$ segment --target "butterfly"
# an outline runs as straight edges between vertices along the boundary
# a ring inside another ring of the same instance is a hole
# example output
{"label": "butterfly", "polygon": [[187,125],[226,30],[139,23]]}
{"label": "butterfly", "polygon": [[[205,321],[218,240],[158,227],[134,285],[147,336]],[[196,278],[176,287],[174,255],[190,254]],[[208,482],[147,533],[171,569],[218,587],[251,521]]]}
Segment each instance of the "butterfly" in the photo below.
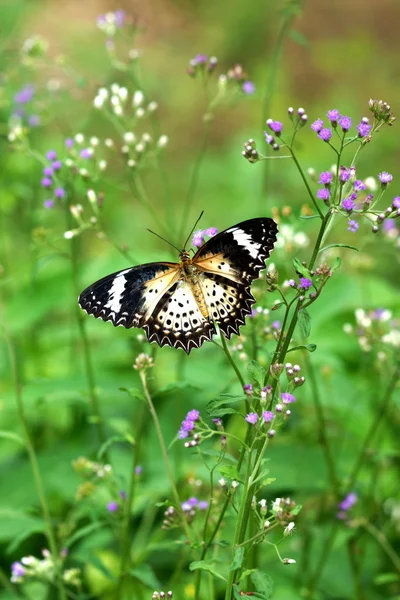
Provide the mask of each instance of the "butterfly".
{"label": "butterfly", "polygon": [[182,349],[188,354],[194,348],[199,348],[205,341],[209,341],[216,332],[216,323],[224,336],[229,340],[233,334],[239,334],[239,327],[244,325],[246,316],[250,314],[255,300],[250,290],[251,282],[258,277],[276,242],[278,230],[277,224],[271,218],[255,218],[242,222],[219,233],[204,244],[193,257],[184,249],[180,251],[178,263],[154,262],[128,268],[107,276],[94,283],[82,292],[79,298],[79,305],[88,313],[118,326],[142,328],[150,342]]}

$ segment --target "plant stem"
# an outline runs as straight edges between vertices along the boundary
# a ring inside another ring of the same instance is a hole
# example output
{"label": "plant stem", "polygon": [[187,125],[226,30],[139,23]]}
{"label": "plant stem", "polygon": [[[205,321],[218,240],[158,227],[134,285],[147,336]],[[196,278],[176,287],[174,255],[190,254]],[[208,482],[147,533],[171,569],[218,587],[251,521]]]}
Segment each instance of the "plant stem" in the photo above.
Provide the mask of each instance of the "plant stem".
{"label": "plant stem", "polygon": [[362,525],[366,530],[378,543],[382,549],[391,561],[396,570],[400,573],[400,559],[398,555],[394,549],[390,544],[387,539],[387,538],[383,532],[379,530],[372,524],[367,521],[363,521]]}
{"label": "plant stem", "polygon": [[23,429],[24,433],[26,448],[29,458],[39,500],[46,527],[46,535],[50,551],[54,562],[55,568],[56,581],[58,586],[61,600],[66,600],[66,592],[63,581],[58,548],[45,493],[36,452],[31,439],[23,402],[22,392],[22,388],[14,345],[10,337],[4,322],[3,325],[15,387],[15,394],[18,413]]}
{"label": "plant stem", "polygon": [[220,336],[223,349],[231,365],[235,372],[242,387],[242,390],[245,383],[245,382],[242,376],[238,367],[233,359],[228,347],[225,337],[222,332],[220,332]]}

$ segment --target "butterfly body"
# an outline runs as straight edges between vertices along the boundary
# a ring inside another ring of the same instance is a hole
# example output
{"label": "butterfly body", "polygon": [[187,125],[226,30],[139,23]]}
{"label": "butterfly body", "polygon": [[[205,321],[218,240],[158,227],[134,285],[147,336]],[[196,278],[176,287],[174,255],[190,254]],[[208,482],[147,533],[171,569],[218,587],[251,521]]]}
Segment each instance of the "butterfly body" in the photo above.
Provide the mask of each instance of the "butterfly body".
{"label": "butterfly body", "polygon": [[216,333],[216,323],[225,337],[229,339],[232,334],[239,334],[239,327],[245,323],[245,317],[251,313],[251,307],[255,300],[250,291],[251,283],[263,268],[276,240],[277,227],[275,222],[267,217],[245,221],[218,234],[203,245],[192,258],[186,250],[180,252],[179,263],[150,263],[117,272],[94,283],[79,296],[79,304],[88,313],[118,326],[143,328],[149,341],[182,349],[188,353],[195,347],[199,347]]}

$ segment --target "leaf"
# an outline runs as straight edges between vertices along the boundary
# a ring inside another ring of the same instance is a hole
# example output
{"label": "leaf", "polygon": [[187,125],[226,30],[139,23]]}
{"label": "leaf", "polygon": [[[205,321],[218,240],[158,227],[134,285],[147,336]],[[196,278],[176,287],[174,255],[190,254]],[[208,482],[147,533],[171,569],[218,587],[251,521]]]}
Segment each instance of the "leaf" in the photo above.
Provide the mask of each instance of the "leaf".
{"label": "leaf", "polygon": [[331,268],[331,273],[334,273],[341,265],[341,259],[338,257],[337,256],[332,267]]}
{"label": "leaf", "polygon": [[250,574],[250,578],[254,585],[257,591],[262,593],[265,600],[269,600],[272,596],[273,588],[273,582],[272,578],[268,575],[257,570]]}
{"label": "leaf", "polygon": [[306,37],[301,33],[295,30],[290,30],[288,35],[293,41],[302,46],[307,46],[310,44],[309,43]]}
{"label": "leaf", "polygon": [[206,407],[207,412],[212,411],[216,409],[221,406],[228,404],[239,402],[244,400],[244,394],[239,396],[235,395],[225,394],[221,394],[210,401],[209,401]]}
{"label": "leaf", "polygon": [[265,374],[265,369],[255,361],[251,361],[248,365],[247,369],[249,370],[252,376],[254,381],[262,388],[264,386]]}
{"label": "leaf", "polygon": [[68,547],[72,546],[74,543],[83,538],[89,537],[92,532],[96,531],[101,528],[108,526],[106,522],[98,522],[94,523],[91,523],[79,529],[72,534],[64,543],[65,546]]}
{"label": "leaf", "polygon": [[97,455],[97,459],[100,460],[107,451],[111,445],[112,446],[115,443],[119,443],[123,442],[128,443],[128,442],[133,443],[129,440],[127,435],[121,436],[123,435],[116,435],[111,437],[103,443],[99,450]]}
{"label": "leaf", "polygon": [[238,588],[235,584],[233,588],[234,598],[237,600],[243,600],[243,597],[238,589]]}
{"label": "leaf", "polygon": [[256,571],[256,569],[248,569],[242,572],[239,582],[246,578],[252,573]]}
{"label": "leaf", "polygon": [[296,271],[298,273],[304,277],[310,279],[311,279],[311,276],[309,270],[296,258],[293,259],[293,264]]}
{"label": "leaf", "polygon": [[226,580],[216,569],[216,568],[213,563],[203,560],[199,561],[193,561],[193,562],[189,564],[189,567],[190,571],[198,570],[202,570],[210,572],[213,576],[226,582]]}
{"label": "leaf", "polygon": [[119,390],[122,391],[126,392],[128,395],[132,397],[140,400],[145,401],[145,398],[142,391],[140,389],[136,388],[130,388],[120,387]]}
{"label": "leaf", "polygon": [[95,555],[91,555],[91,556],[88,562],[91,564],[103,574],[106,578],[115,583],[117,582],[116,578],[115,577],[103,562],[100,558]]}
{"label": "leaf", "polygon": [[141,562],[140,566],[134,568],[129,570],[129,574],[147,587],[153,590],[161,587],[160,583],[150,565]]}
{"label": "leaf", "polygon": [[307,220],[310,219],[320,219],[320,216],[317,214],[313,215],[300,215],[300,218],[303,219]]}
{"label": "leaf", "polygon": [[219,467],[218,466],[218,470],[221,474],[223,476],[233,480],[239,480],[239,476],[236,465],[223,465]]}
{"label": "leaf", "polygon": [[17,536],[9,543],[6,549],[6,554],[13,554],[19,547],[22,543],[32,535],[36,533],[42,533],[45,531],[45,527],[44,523],[38,523],[33,525],[27,528],[23,531]]}
{"label": "leaf", "polygon": [[228,571],[235,571],[241,567],[243,562],[244,556],[244,547],[242,546],[237,548],[236,547],[234,556],[232,561],[228,569]]}
{"label": "leaf", "polygon": [[0,438],[7,439],[14,441],[19,444],[20,444],[25,447],[25,443],[23,439],[19,434],[13,432],[3,431],[4,430],[0,431]]}
{"label": "leaf", "polygon": [[320,249],[319,252],[320,253],[321,253],[331,248],[333,248],[338,247],[351,249],[356,251],[359,252],[359,249],[353,246],[345,244],[339,243],[334,243],[336,244],[331,244]]}
{"label": "leaf", "polygon": [[235,409],[226,407],[228,408],[217,408],[208,413],[209,417],[220,417],[229,414],[238,414],[240,415],[241,413]]}
{"label": "leaf", "polygon": [[301,512],[302,508],[302,505],[298,504],[292,509],[290,511],[293,516],[297,515]]}
{"label": "leaf", "polygon": [[301,350],[306,350],[310,352],[314,352],[317,348],[317,345],[315,344],[309,344],[305,345],[299,345],[289,349],[288,351],[287,349],[287,353],[294,351]]}
{"label": "leaf", "polygon": [[280,302],[275,303],[271,309],[271,311],[275,311],[282,307],[283,306],[285,306],[285,302],[282,301]]}
{"label": "leaf", "polygon": [[307,338],[309,337],[311,330],[311,318],[308,312],[305,308],[303,308],[298,311],[298,321],[304,337]]}
{"label": "leaf", "polygon": [[375,575],[374,581],[375,585],[385,585],[393,583],[399,581],[400,577],[397,573],[383,573],[376,576]]}

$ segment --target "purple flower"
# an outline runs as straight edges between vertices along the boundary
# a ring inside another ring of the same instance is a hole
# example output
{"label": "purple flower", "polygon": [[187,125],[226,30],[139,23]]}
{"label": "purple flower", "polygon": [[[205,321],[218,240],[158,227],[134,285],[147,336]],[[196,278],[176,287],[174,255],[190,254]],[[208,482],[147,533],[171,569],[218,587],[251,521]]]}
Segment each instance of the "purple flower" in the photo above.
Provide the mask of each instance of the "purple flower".
{"label": "purple flower", "polygon": [[125,491],[124,490],[120,490],[119,493],[120,498],[124,500],[127,498],[127,495]]}
{"label": "purple flower", "polygon": [[15,103],[20,104],[26,104],[30,102],[32,100],[35,90],[34,86],[30,84],[27,84],[20,90],[15,94],[14,99]]}
{"label": "purple flower", "polygon": [[106,505],[107,512],[113,513],[117,511],[118,509],[118,503],[114,501],[110,502]]}
{"label": "purple flower", "polygon": [[281,322],[278,320],[277,320],[273,322],[272,323],[271,325],[273,329],[278,330],[279,330],[281,326]]}
{"label": "purple flower", "polygon": [[222,426],[222,420],[219,418],[215,418],[211,420],[213,421],[212,422],[218,427]]}
{"label": "purple flower", "polygon": [[274,418],[275,416],[273,412],[269,411],[265,411],[262,413],[262,417],[265,423],[271,422]]}
{"label": "purple flower", "polygon": [[327,114],[328,118],[331,122],[332,124],[337,122],[341,115],[337,109],[331,109],[333,110],[329,110]]}
{"label": "purple flower", "polygon": [[190,497],[187,501],[188,504],[193,507],[193,506],[197,506],[199,501],[198,500],[196,497]]}
{"label": "purple flower", "polygon": [[39,115],[33,114],[28,117],[28,124],[32,127],[37,127],[40,123],[40,119]]}
{"label": "purple flower", "polygon": [[385,219],[383,223],[383,227],[385,231],[389,231],[393,229],[396,229],[396,224],[394,220],[395,219]]}
{"label": "purple flower", "polygon": [[283,128],[283,124],[281,122],[277,121],[273,121],[272,119],[268,119],[267,122],[266,122],[270,129],[278,136],[281,134]]}
{"label": "purple flower", "polygon": [[359,227],[359,225],[357,221],[353,220],[349,220],[348,223],[348,231],[355,233]]}
{"label": "purple flower", "polygon": [[210,237],[211,237],[215,236],[218,232],[218,229],[214,227],[210,227],[204,231],[204,234]]}
{"label": "purple flower", "polygon": [[314,123],[311,124],[311,129],[312,129],[317,133],[319,133],[323,128],[324,124],[322,120],[321,119],[317,119]]}
{"label": "purple flower", "polygon": [[43,170],[43,174],[47,177],[51,177],[53,173],[53,169],[50,167],[45,167]]}
{"label": "purple flower", "polygon": [[290,287],[294,288],[296,287],[296,283],[294,279],[290,279],[289,281],[288,279],[288,284],[289,282]]}
{"label": "purple flower", "polygon": [[198,508],[203,511],[207,509],[208,507],[208,502],[203,500],[198,503]]}
{"label": "purple flower", "polygon": [[321,184],[328,185],[332,182],[333,176],[332,172],[328,171],[329,172],[322,172],[320,175],[319,183]]}
{"label": "purple flower", "polygon": [[357,125],[357,130],[360,138],[366,137],[369,135],[372,128],[372,126],[367,123],[362,122]]}
{"label": "purple flower", "polygon": [[339,118],[338,122],[339,124],[342,128],[343,132],[346,132],[351,128],[352,124],[352,120],[351,118],[346,116],[343,116]]}
{"label": "purple flower", "polygon": [[242,90],[246,95],[250,95],[254,93],[255,91],[255,86],[253,82],[249,81],[245,81],[242,86]]}
{"label": "purple flower", "polygon": [[49,199],[44,201],[44,206],[46,209],[50,209],[53,208],[54,204],[54,201],[51,199]]}
{"label": "purple flower", "polygon": [[60,187],[55,189],[54,193],[57,198],[63,198],[65,195],[65,190],[62,188]]}
{"label": "purple flower", "polygon": [[62,166],[62,162],[58,160],[53,162],[52,163],[52,168],[55,172],[56,171],[60,170]]}
{"label": "purple flower", "polygon": [[385,186],[393,180],[393,176],[387,172],[386,171],[382,171],[384,172],[379,173],[378,177],[382,184],[383,185]]}
{"label": "purple flower", "polygon": [[192,245],[197,247],[201,247],[203,245],[204,241],[204,233],[201,229],[200,231],[195,232],[192,239]]}
{"label": "purple flower", "polygon": [[317,197],[325,201],[325,200],[329,200],[330,196],[330,190],[326,188],[322,188],[317,191]]}
{"label": "purple flower", "polygon": [[338,507],[343,511],[347,511],[356,503],[358,498],[357,497],[356,493],[352,492],[348,493],[350,494],[347,494],[343,501],[338,504]]}
{"label": "purple flower", "polygon": [[341,166],[340,169],[339,178],[341,182],[347,182],[350,178],[350,174],[351,176],[350,170],[343,166]]}
{"label": "purple flower", "polygon": [[119,10],[114,11],[115,23],[118,28],[122,28],[124,24],[125,20],[125,11],[121,9],[117,9]]}
{"label": "purple flower", "polygon": [[205,54],[197,54],[195,57],[191,62],[192,66],[204,64],[206,64],[208,60],[208,56]]}
{"label": "purple flower", "polygon": [[191,421],[196,421],[198,420],[200,416],[200,412],[198,410],[194,409],[190,411],[189,411],[186,417],[186,420]]}
{"label": "purple flower", "polygon": [[74,140],[71,138],[66,138],[65,142],[65,146],[69,149],[73,147],[74,143]]}
{"label": "purple flower", "polygon": [[140,475],[141,474],[143,470],[142,466],[138,465],[137,465],[135,469],[135,473],[136,475]]}
{"label": "purple flower", "polygon": [[295,397],[291,394],[286,392],[281,394],[282,402],[284,404],[288,404],[296,401]]}
{"label": "purple flower", "polygon": [[41,185],[46,188],[47,188],[51,187],[52,183],[52,180],[48,177],[43,177],[41,181]]}
{"label": "purple flower", "polygon": [[91,148],[83,148],[80,152],[80,157],[84,159],[90,159],[92,156],[93,152]]}
{"label": "purple flower", "polygon": [[252,394],[252,384],[245,384],[243,387],[245,394],[251,396]]}
{"label": "purple flower", "polygon": [[46,155],[47,160],[52,161],[56,159],[57,157],[56,152],[53,150],[49,150]]}
{"label": "purple flower", "polygon": [[307,278],[303,277],[301,278],[300,279],[300,287],[304,290],[310,289],[309,288],[313,285],[311,280]]}
{"label": "purple flower", "polygon": [[253,412],[248,414],[247,414],[245,418],[246,421],[251,424],[254,425],[257,423],[258,419],[258,414]]}
{"label": "purple flower", "polygon": [[181,428],[178,432],[178,437],[181,441],[182,440],[188,437],[190,433],[182,429]]}
{"label": "purple flower", "polygon": [[360,180],[356,180],[354,183],[354,190],[358,192],[358,191],[362,191],[366,189],[367,185]]}
{"label": "purple flower", "polygon": [[269,144],[273,144],[275,140],[275,138],[271,135],[268,132],[264,131],[265,139],[266,143]]}
{"label": "purple flower", "polygon": [[327,128],[324,128],[320,130],[318,134],[318,137],[324,141],[327,142],[331,139],[332,135],[332,133],[331,129]]}
{"label": "purple flower", "polygon": [[18,562],[13,562],[11,566],[12,575],[14,578],[18,578],[23,576],[25,573],[25,569],[21,563],[17,561]]}
{"label": "purple flower", "polygon": [[392,204],[393,208],[399,209],[400,207],[400,197],[398,196],[396,196],[393,200]]}
{"label": "purple flower", "polygon": [[346,198],[342,201],[342,207],[347,211],[350,213],[355,207],[355,203],[351,195],[350,197]]}
{"label": "purple flower", "polygon": [[195,427],[195,422],[191,420],[187,419],[186,419],[182,422],[181,429],[184,431],[188,431],[188,432],[192,431]]}

